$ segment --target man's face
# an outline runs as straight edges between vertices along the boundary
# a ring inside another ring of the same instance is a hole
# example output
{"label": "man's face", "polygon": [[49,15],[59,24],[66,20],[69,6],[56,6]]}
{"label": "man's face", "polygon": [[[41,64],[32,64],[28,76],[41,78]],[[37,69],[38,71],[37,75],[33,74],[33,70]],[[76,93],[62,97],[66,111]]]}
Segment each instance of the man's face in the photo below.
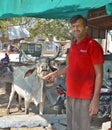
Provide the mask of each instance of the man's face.
{"label": "man's face", "polygon": [[87,31],[88,27],[84,25],[83,21],[84,20],[80,19],[78,20],[74,23],[72,24],[72,28],[73,34],[75,37],[76,38],[80,38],[84,37],[87,33]]}

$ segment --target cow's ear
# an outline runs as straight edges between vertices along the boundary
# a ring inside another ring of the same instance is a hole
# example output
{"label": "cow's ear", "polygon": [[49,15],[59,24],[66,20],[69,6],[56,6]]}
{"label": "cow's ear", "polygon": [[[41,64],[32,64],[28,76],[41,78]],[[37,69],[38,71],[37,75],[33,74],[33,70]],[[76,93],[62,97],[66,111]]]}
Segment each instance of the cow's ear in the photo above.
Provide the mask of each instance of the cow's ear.
{"label": "cow's ear", "polygon": [[50,66],[51,71],[56,71],[57,69],[57,68]]}
{"label": "cow's ear", "polygon": [[27,71],[26,72],[24,76],[24,78],[29,76],[34,72],[35,68],[31,69],[30,69]]}

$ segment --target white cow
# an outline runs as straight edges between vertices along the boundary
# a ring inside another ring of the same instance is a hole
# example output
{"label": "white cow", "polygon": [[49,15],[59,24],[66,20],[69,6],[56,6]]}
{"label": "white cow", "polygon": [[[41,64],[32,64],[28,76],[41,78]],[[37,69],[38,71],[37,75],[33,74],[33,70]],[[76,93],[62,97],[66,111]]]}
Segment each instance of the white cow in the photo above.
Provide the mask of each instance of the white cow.
{"label": "white cow", "polygon": [[[39,102],[39,106],[40,108],[39,110],[39,114],[43,114],[44,103],[45,97],[45,87],[46,81],[43,80],[42,77],[47,74],[49,73],[50,69],[50,68],[47,61],[46,60],[48,59],[44,58],[46,59],[40,59],[38,65],[37,63],[37,67],[33,67],[35,68],[29,70],[29,68],[25,66],[17,67],[14,69],[14,81],[12,85],[12,88],[10,96],[9,101],[7,108],[7,114],[9,114],[10,106],[15,93],[16,91],[19,96],[19,104],[18,109],[21,109],[21,100],[22,96],[24,98],[25,106],[25,114],[28,114],[29,112],[29,105],[32,100],[37,106]],[[23,77],[25,76],[29,76],[27,77]],[[26,75],[25,74],[26,71]]]}
{"label": "white cow", "polygon": [[28,114],[29,112],[29,105],[32,100],[37,106],[39,102],[39,114],[42,115],[43,113],[45,98],[46,82],[48,81],[43,80],[42,77],[46,75],[53,69],[50,64],[50,61],[54,60],[59,54],[60,50],[60,47],[59,49],[55,55],[55,56],[51,58],[52,57],[41,57],[37,59],[33,58],[27,57],[24,52],[22,54],[24,59],[29,60],[31,63],[33,60],[33,63],[36,62],[36,66],[35,66],[31,69],[30,69],[27,67],[26,66],[16,67],[14,71],[14,81],[13,83],[11,92],[8,105],[7,108],[7,114],[9,114],[10,110],[11,103],[14,96],[14,95],[16,91],[19,96],[19,105],[18,109],[21,109],[21,105],[20,105],[22,96],[24,98],[25,106],[25,114]]}

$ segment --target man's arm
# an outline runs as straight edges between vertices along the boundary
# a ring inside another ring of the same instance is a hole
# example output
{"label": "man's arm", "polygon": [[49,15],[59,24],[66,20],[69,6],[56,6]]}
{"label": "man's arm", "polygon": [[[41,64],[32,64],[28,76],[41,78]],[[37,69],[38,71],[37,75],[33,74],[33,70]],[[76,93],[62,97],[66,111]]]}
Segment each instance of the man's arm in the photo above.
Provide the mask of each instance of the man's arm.
{"label": "man's arm", "polygon": [[97,114],[99,107],[99,98],[102,85],[103,79],[103,64],[96,64],[94,65],[95,75],[95,85],[93,98],[92,98],[89,110],[90,110],[90,116],[95,115],[93,114]]}
{"label": "man's arm", "polygon": [[53,81],[56,77],[66,74],[67,66],[63,68],[62,69],[54,71],[55,72],[50,73],[42,78],[49,81]]}
{"label": "man's arm", "polygon": [[60,70],[58,70],[56,71],[57,75],[58,76],[66,74],[67,68],[69,66],[67,66],[65,67]]}

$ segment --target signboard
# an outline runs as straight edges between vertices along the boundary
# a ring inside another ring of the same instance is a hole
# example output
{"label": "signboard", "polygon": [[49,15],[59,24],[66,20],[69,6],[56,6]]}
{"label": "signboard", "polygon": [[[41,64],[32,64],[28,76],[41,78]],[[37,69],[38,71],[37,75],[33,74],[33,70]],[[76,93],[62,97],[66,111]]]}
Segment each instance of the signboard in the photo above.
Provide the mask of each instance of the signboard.
{"label": "signboard", "polygon": [[9,26],[8,29],[8,35],[10,40],[19,39],[27,37],[30,37],[30,33],[29,32],[25,27],[24,25],[20,25],[16,26]]}

